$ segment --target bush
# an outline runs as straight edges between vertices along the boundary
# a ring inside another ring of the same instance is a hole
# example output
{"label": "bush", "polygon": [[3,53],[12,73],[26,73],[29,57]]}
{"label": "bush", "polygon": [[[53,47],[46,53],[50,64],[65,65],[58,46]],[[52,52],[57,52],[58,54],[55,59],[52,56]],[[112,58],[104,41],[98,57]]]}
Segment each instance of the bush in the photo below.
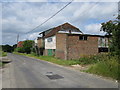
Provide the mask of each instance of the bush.
{"label": "bush", "polygon": [[100,54],[96,55],[92,55],[81,57],[79,60],[80,64],[84,64],[82,65],[89,64],[93,64],[103,60],[104,57],[109,58],[109,55],[107,54]]}
{"label": "bush", "polygon": [[33,46],[34,41],[30,40],[27,40],[23,42],[23,45],[24,53],[30,54],[31,53],[31,49]]}
{"label": "bush", "polygon": [[31,55],[34,56],[38,56],[35,52],[31,52]]}
{"label": "bush", "polygon": [[1,68],[3,64],[1,63],[3,62],[0,62],[0,66]]}
{"label": "bush", "polygon": [[1,49],[0,52],[0,57],[8,56],[7,55],[7,53],[2,51]]}
{"label": "bush", "polygon": [[120,72],[118,68],[120,65],[118,62],[117,58],[114,56],[113,58],[113,55],[110,59],[106,58],[102,58],[104,59],[100,61],[95,64],[89,68],[86,72],[92,73],[104,76],[111,77],[115,79],[116,79],[120,80],[119,79]]}
{"label": "bush", "polygon": [[34,42],[31,40],[27,40],[23,42],[23,46],[21,47],[17,47],[15,50],[15,52],[25,53],[30,54],[31,53],[31,49],[33,45]]}
{"label": "bush", "polygon": [[2,51],[2,57],[7,56],[7,53]]}
{"label": "bush", "polygon": [[15,49],[15,53],[16,52],[24,53],[25,51],[23,47],[19,47]]}

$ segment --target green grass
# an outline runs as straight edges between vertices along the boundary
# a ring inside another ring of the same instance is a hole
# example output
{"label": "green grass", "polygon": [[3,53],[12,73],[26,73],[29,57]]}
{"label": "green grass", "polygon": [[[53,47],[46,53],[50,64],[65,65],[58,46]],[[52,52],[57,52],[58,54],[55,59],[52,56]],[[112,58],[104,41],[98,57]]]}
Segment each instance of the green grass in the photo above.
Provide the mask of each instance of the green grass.
{"label": "green grass", "polygon": [[[0,48],[0,57],[8,56],[7,55],[7,53],[2,51]],[[0,63],[0,67],[4,66],[4,65],[1,61]]]}
{"label": "green grass", "polygon": [[7,53],[6,52],[2,52],[2,57],[7,56]]}
{"label": "green grass", "polygon": [[2,51],[1,49],[0,52],[0,56],[2,57],[7,56],[7,53]]}
{"label": "green grass", "polygon": [[100,61],[95,64],[92,65],[86,72],[87,72],[99,75],[107,77],[112,77],[114,79],[120,80],[119,76],[120,78],[119,74],[120,76],[120,70],[117,68],[120,67],[120,64],[119,64],[117,59],[114,57],[112,57],[109,59],[104,58],[103,61]]}
{"label": "green grass", "polygon": [[61,65],[66,65],[66,66],[78,64],[80,62],[77,60],[66,60],[58,59],[54,57],[50,56],[40,56],[39,58],[43,60],[44,60],[54,63]]}
{"label": "green grass", "polygon": [[0,62],[0,68],[2,66],[2,62]]}
{"label": "green grass", "polygon": [[61,65],[69,66],[70,65],[74,65],[79,63],[79,60],[64,60],[56,58],[52,56],[36,56],[33,54],[29,54],[21,53],[13,52],[16,54],[23,55],[36,58],[37,59],[39,59],[47,61]]}
{"label": "green grass", "polygon": [[80,63],[80,64],[85,65],[94,64],[104,60],[103,58],[108,59],[109,59],[109,54],[105,53],[107,54],[103,54],[93,55],[85,56],[79,59],[78,59]]}

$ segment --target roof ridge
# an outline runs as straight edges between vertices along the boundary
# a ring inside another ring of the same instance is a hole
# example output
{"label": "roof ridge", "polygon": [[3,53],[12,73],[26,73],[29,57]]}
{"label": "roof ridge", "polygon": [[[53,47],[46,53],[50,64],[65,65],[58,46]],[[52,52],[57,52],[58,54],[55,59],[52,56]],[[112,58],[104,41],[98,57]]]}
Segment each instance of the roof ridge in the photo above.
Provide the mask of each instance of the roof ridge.
{"label": "roof ridge", "polygon": [[81,33],[83,32],[79,30],[80,29],[76,27],[67,22],[66,23],[59,25],[53,28],[51,28],[52,30],[44,36],[44,38],[49,37],[54,35],[59,31],[60,31],[62,27],[65,29],[69,27],[70,28],[74,28],[78,30],[80,31],[78,32],[82,32]]}

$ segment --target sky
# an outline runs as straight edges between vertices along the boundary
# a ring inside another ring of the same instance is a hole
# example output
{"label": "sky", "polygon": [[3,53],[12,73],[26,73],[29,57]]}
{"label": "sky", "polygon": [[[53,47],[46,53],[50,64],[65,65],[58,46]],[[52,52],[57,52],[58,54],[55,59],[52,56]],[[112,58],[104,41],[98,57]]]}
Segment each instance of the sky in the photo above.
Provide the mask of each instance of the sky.
{"label": "sky", "polygon": [[1,0],[0,7],[0,13],[1,11],[0,20],[0,30],[1,28],[0,37],[0,41],[2,41],[1,44],[7,44],[12,45],[17,43],[17,36],[19,33],[19,41],[22,41],[27,39],[32,40],[39,36],[39,33],[46,30],[57,26],[63,24],[67,22],[75,26],[80,29],[83,33],[87,34],[91,34],[104,35],[105,33],[100,31],[101,23],[106,22],[110,20],[114,20],[115,19],[117,14],[118,14],[118,4],[116,0],[116,2],[110,1],[112,2],[100,2],[96,2],[88,0],[87,2],[82,1],[74,1],[68,6],[54,17],[44,24],[33,31],[27,34],[24,34],[27,32],[31,30],[42,23],[47,19],[50,17],[67,4],[69,0],[68,0],[65,2],[62,0],[55,0],[57,1],[51,0],[18,0]]}

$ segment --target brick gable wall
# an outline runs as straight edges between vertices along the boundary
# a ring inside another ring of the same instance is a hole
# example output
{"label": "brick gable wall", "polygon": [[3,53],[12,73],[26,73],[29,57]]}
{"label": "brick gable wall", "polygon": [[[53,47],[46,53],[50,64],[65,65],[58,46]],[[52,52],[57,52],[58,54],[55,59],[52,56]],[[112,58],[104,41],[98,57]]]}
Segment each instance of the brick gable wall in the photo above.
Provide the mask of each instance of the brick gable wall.
{"label": "brick gable wall", "polygon": [[79,35],[75,36],[77,35],[73,36],[75,35],[72,35],[68,36],[68,41],[67,39],[68,47],[68,53],[67,51],[68,55],[68,59],[77,59],[85,55],[93,55],[98,53],[98,37],[96,37],[88,36],[88,39],[86,40],[79,40]]}
{"label": "brick gable wall", "polygon": [[55,57],[63,59],[67,59],[67,49],[66,51],[67,46],[66,48],[67,42],[67,34],[56,34],[56,52]]}
{"label": "brick gable wall", "polygon": [[85,55],[93,55],[98,53],[98,37],[92,36],[88,36],[88,39],[86,40],[79,40],[79,35],[74,35],[70,34],[72,35],[58,33],[57,35],[56,33],[56,52],[55,56],[59,58],[68,60],[71,59],[77,59]]}

